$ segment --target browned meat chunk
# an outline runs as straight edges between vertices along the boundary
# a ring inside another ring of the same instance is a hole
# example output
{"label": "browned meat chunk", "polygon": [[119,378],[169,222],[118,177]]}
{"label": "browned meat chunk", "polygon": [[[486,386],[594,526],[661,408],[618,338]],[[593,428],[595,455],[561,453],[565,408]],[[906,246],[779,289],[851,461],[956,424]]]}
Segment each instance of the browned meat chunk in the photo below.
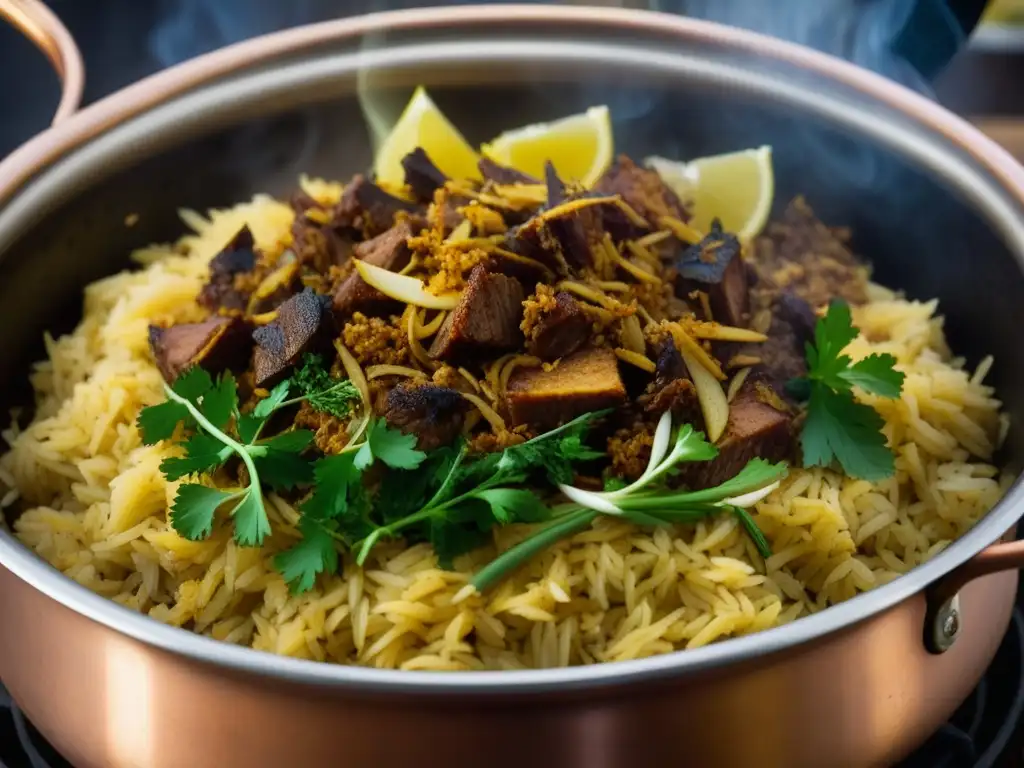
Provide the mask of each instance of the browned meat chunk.
{"label": "browned meat chunk", "polygon": [[432,450],[451,443],[462,429],[466,407],[466,402],[456,390],[432,384],[423,384],[396,387],[388,393],[384,417],[389,424],[407,434],[415,434],[419,437],[417,445],[420,450]]}
{"label": "browned meat chunk", "polygon": [[758,284],[754,292],[763,291],[776,293],[786,290],[805,300],[814,308],[823,307],[833,298],[841,298],[853,304],[863,303],[867,298],[866,292],[868,271],[865,265],[848,247],[849,234],[845,230],[831,228],[819,221],[804,200],[798,197],[790,203],[780,220],[769,224],[765,233],[755,241],[751,263],[757,272]]}
{"label": "browned meat chunk", "polygon": [[732,359],[758,359],[751,372],[759,378],[766,380],[776,391],[784,392],[787,381],[807,375],[805,344],[813,339],[816,316],[808,304],[802,299],[790,293],[783,293],[775,297],[772,307],[772,322],[765,342],[735,345],[723,356],[727,363]]}
{"label": "browned meat chunk", "polygon": [[[342,320],[358,311],[370,317],[388,314],[397,309],[400,304],[367,284],[353,268],[336,288],[333,298],[335,316]],[[409,263],[411,256],[407,241],[414,234],[412,224],[408,221],[401,221],[386,232],[356,246],[353,253],[354,257],[390,271],[400,271]]]}
{"label": "browned meat chunk", "polygon": [[304,353],[313,349],[327,336],[329,299],[308,289],[285,301],[278,309],[277,318],[272,322],[255,330],[252,335],[256,345],[253,354],[253,364],[254,382],[257,387],[266,387],[274,385]]}
{"label": "browned meat chunk", "polygon": [[301,190],[291,197],[291,206],[296,213],[291,230],[293,240],[292,248],[301,264],[305,265],[322,274],[327,272],[332,265],[340,266],[346,262],[351,255],[354,233],[351,228],[332,219],[326,222],[307,216],[307,211],[324,212],[319,203]]}
{"label": "browned meat chunk", "polygon": [[539,180],[529,175],[499,164],[486,157],[482,157],[478,162],[479,170],[484,179],[501,185],[524,184],[540,184]]}
{"label": "browned meat chunk", "polygon": [[[578,271],[592,264],[591,244],[599,241],[603,236],[601,213],[598,207],[588,207],[567,215],[550,220],[548,225],[555,239],[560,243],[562,252],[568,265]],[[569,195],[565,185],[558,176],[552,163],[548,161],[545,167],[545,180],[548,198],[547,206],[549,210],[572,200],[573,196]]]}
{"label": "browned meat chunk", "polygon": [[757,457],[770,461],[777,461],[789,458],[795,446],[791,416],[767,403],[756,385],[748,382],[741,389],[730,405],[729,418],[725,432],[718,443],[719,455],[710,462],[697,462],[687,465],[681,478],[684,484],[692,488],[705,488],[717,485],[732,477],[742,469],[750,459]]}
{"label": "browned meat chunk", "polygon": [[592,323],[580,306],[579,302],[566,292],[557,292],[547,306],[540,308],[537,320],[530,326],[526,347],[529,353],[547,361],[551,361],[571,354],[581,348],[591,336]]}
{"label": "browned meat chunk", "polygon": [[487,272],[480,264],[473,269],[457,306],[444,321],[430,349],[431,357],[448,360],[457,360],[479,351],[500,352],[516,348],[523,341],[519,326],[522,318],[524,293],[519,282],[502,274]]}
{"label": "browned meat chunk", "polygon": [[740,243],[734,235],[724,232],[716,220],[713,224],[712,229],[702,240],[686,249],[675,261],[677,271],[676,292],[682,298],[687,298],[693,291],[703,291],[707,293],[714,320],[725,325],[741,326],[746,324],[749,313],[749,289],[746,266],[742,258]]}
{"label": "browned meat chunk", "polygon": [[360,232],[366,237],[374,237],[392,228],[399,213],[418,214],[422,215],[425,211],[424,207],[418,204],[406,202],[389,194],[378,186],[361,175],[356,175],[344,190],[342,198],[335,211],[335,221],[339,224],[351,227]]}
{"label": "browned meat chunk", "polygon": [[541,367],[517,369],[509,381],[506,392],[506,402],[514,425],[526,424],[543,428],[549,428],[570,420],[584,413],[620,405],[626,398],[626,390],[619,374],[617,358],[609,348],[586,348],[562,359],[549,371]]}
{"label": "browned meat chunk", "polygon": [[[660,229],[659,219],[664,215],[686,222],[690,218],[684,206],[677,196],[663,181],[656,171],[637,166],[627,156],[620,156],[598,181],[594,190],[605,195],[617,195],[647,221],[652,229]],[[609,207],[605,209],[605,225],[616,239],[628,239],[645,233],[633,224],[617,209]]]}
{"label": "browned meat chunk", "polygon": [[209,262],[210,278],[200,291],[198,301],[201,305],[210,309],[245,310],[249,294],[236,288],[236,275],[253,271],[256,264],[253,236],[247,226],[243,226],[227,245]]}
{"label": "browned meat chunk", "polygon": [[554,281],[554,273],[543,264],[534,260],[530,260],[510,252],[493,254],[484,263],[488,271],[503,274],[516,279],[529,291],[539,282]]}
{"label": "browned meat chunk", "polygon": [[203,322],[179,324],[166,328],[150,325],[149,330],[149,344],[159,369],[166,380],[171,383],[185,370],[195,365],[200,365],[212,373],[218,373],[224,370],[245,368],[252,343],[247,324],[237,318],[214,317]]}
{"label": "browned meat chunk", "polygon": [[531,217],[527,221],[511,230],[506,239],[506,248],[516,254],[537,260],[561,276],[580,271],[592,265],[593,259],[591,247],[603,238],[602,211],[610,206],[591,206],[563,212],[553,218],[549,215],[551,210],[567,202],[585,197],[591,193],[569,194],[550,162],[546,165],[546,182],[548,197],[546,210]]}
{"label": "browned meat chunk", "polygon": [[405,181],[418,201],[428,203],[433,200],[434,192],[445,184],[447,177],[431,160],[423,148],[418,147],[403,158],[401,162],[405,175]]}
{"label": "browned meat chunk", "polygon": [[696,425],[703,423],[696,392],[684,361],[671,337],[667,337],[660,345],[656,357],[655,377],[639,400],[645,412],[659,416],[667,410],[671,410],[677,419]]}

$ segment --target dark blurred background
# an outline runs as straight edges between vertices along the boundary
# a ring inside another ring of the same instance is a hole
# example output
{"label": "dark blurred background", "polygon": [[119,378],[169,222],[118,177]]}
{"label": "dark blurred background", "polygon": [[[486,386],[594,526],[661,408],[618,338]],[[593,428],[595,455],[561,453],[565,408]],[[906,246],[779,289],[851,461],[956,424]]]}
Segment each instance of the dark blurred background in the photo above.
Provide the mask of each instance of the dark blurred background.
{"label": "dark blurred background", "polygon": [[[799,42],[845,57],[936,97],[962,112],[993,114],[1024,111],[1024,89],[1019,88],[1024,36],[1011,30],[975,36],[976,43],[966,44],[986,6],[985,0],[610,0],[574,3],[639,7],[723,21]],[[444,4],[442,0],[419,2],[412,0],[150,0],[49,0],[49,5],[65,22],[82,48],[87,70],[85,102],[89,103],[152,72],[222,46],[271,31],[305,23],[378,10]],[[57,102],[57,83],[43,56],[2,22],[0,27],[0,157],[45,127]]]}

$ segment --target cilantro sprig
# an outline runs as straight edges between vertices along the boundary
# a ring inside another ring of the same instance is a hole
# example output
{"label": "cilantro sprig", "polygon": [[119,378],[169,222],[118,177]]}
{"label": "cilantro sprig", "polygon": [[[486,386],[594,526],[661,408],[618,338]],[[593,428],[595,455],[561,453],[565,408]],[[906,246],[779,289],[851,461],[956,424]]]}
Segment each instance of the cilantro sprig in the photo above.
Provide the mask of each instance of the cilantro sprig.
{"label": "cilantro sprig", "polygon": [[[308,400],[313,407],[338,415],[359,395],[349,381],[332,379],[315,356],[307,356],[294,379],[282,381],[248,413],[240,413],[236,380],[229,371],[215,381],[202,367],[194,367],[178,378],[172,386],[164,385],[167,401],[141,410],[137,422],[144,443],[150,445],[173,438],[180,423],[186,436],[180,444],[184,455],[166,458],[159,467],[168,480],[212,474],[236,457],[244,467],[247,484],[237,490],[223,490],[196,482],[180,484],[171,509],[171,524],[179,534],[195,541],[211,534],[216,512],[229,504],[236,542],[244,546],[259,546],[271,531],[263,497],[263,486],[278,490],[290,490],[311,484],[315,478],[315,467],[302,455],[314,439],[311,431],[294,429],[261,440],[262,433],[275,412]],[[295,382],[302,394],[292,399],[287,396]]]}
{"label": "cilantro sprig", "polygon": [[314,491],[300,507],[299,540],[295,545],[275,556],[274,563],[294,592],[299,593],[311,589],[318,574],[338,570],[338,548],[349,549],[358,540],[372,533],[376,526],[370,520],[371,505],[363,474],[378,461],[389,468],[406,471],[416,470],[427,458],[427,453],[416,449],[417,437],[388,427],[382,419],[371,419],[363,443],[347,447],[342,453],[321,458],[314,465]]}
{"label": "cilantro sprig", "polygon": [[885,398],[899,398],[905,375],[895,369],[896,359],[890,354],[873,354],[855,363],[843,351],[860,332],[852,323],[849,305],[836,299],[830,305],[826,315],[816,322],[814,344],[806,344],[807,376],[791,381],[787,387],[791,394],[807,402],[807,412],[800,437],[804,466],[829,466],[837,461],[847,475],[870,480],[879,480],[892,475],[895,468],[894,457],[882,432],[884,420],[872,407],[854,399],[853,386]]}
{"label": "cilantro sprig", "polygon": [[758,458],[752,459],[738,474],[715,487],[693,491],[668,489],[662,481],[677,472],[685,462],[714,460],[719,450],[689,425],[683,425],[672,434],[671,413],[665,412],[656,431],[648,467],[639,479],[628,485],[601,492],[586,491],[563,483],[558,488],[571,502],[553,511],[547,523],[515,546],[505,551],[473,576],[470,583],[477,592],[482,592],[535,555],[562,539],[587,528],[599,515],[618,517],[642,526],[662,526],[692,522],[724,512],[731,512],[737,516],[763,557],[771,555],[770,546],[747,509],[771,493],[787,473],[786,462],[774,464]]}

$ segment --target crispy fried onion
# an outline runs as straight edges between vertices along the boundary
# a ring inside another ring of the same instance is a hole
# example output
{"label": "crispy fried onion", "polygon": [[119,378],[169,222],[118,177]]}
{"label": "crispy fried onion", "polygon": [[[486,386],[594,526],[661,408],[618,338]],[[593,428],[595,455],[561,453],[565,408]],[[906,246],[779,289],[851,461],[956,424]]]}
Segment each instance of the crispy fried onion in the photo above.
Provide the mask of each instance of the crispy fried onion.
{"label": "crispy fried onion", "polygon": [[639,368],[649,373],[653,373],[656,369],[655,363],[645,356],[629,350],[620,347],[614,349],[615,355],[622,361]]}

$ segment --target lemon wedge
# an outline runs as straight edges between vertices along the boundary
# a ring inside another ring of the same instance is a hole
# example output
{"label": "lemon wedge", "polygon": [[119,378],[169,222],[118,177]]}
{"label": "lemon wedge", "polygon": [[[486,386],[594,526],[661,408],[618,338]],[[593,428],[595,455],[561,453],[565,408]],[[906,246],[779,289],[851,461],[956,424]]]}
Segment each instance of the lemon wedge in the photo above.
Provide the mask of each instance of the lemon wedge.
{"label": "lemon wedge", "polygon": [[709,231],[713,218],[719,218],[725,231],[734,232],[742,240],[747,241],[758,235],[766,223],[771,211],[774,194],[774,181],[771,146],[762,146],[758,148],[701,158],[685,163],[652,156],[646,160],[647,166],[657,171],[667,185],[691,206],[693,217],[689,223],[695,229],[701,232]]}
{"label": "lemon wedge", "polygon": [[481,148],[482,153],[498,163],[542,179],[545,163],[550,159],[562,180],[579,182],[588,187],[593,186],[612,162],[614,151],[613,133],[608,108],[604,106],[595,106],[582,113],[548,123],[530,125],[505,132]]}
{"label": "lemon wedge", "polygon": [[460,293],[451,293],[440,295],[431,294],[426,290],[423,282],[413,277],[398,274],[358,259],[354,260],[356,270],[365,282],[385,295],[405,303],[424,308],[450,310],[456,307],[460,297]]}
{"label": "lemon wedge", "polygon": [[375,178],[386,187],[401,188],[406,181],[401,162],[406,155],[417,147],[422,147],[435,165],[449,177],[460,179],[479,179],[478,161],[479,157],[463,136],[439,109],[422,86],[416,90],[399,119],[381,145],[377,153],[374,166]]}

